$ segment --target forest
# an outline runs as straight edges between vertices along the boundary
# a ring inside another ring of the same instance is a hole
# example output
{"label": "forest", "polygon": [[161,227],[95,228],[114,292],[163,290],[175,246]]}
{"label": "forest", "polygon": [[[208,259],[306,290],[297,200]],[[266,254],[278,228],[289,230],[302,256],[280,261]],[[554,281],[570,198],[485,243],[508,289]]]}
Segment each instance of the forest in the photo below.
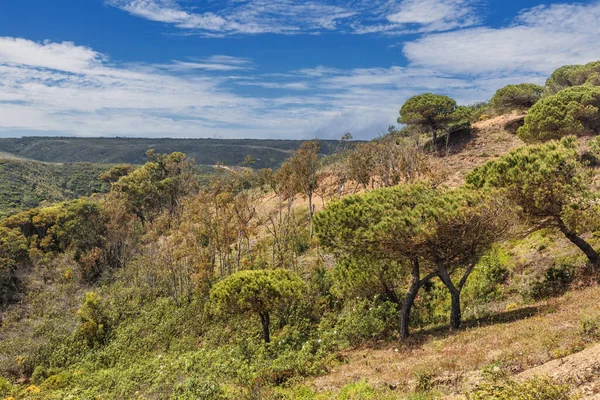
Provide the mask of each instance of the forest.
{"label": "forest", "polygon": [[[144,164],[133,166],[110,159],[115,164],[60,171],[68,180],[57,189],[64,194],[47,197],[43,203],[23,200],[0,218],[0,398],[9,399],[475,399],[558,400],[584,398],[600,391],[598,344],[600,340],[600,255],[600,61],[561,67],[541,86],[527,83],[504,86],[488,101],[464,106],[441,94],[417,94],[398,106],[397,125],[370,142],[354,141],[348,132],[335,142],[305,141],[286,149],[285,158],[268,166],[245,154],[235,167],[202,169],[192,153],[148,149]],[[94,188],[78,191],[71,180],[93,182]]]}

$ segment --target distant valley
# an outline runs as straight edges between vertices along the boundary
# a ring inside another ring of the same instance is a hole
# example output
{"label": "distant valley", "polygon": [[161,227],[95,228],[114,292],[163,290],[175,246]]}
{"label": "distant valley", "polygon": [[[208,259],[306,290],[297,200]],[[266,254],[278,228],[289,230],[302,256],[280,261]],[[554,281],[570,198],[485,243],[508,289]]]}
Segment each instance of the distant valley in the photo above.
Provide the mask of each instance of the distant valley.
{"label": "distant valley", "polygon": [[[47,162],[63,163],[74,162],[85,162],[107,164],[127,163],[134,164],[142,164],[146,161],[145,154],[147,150],[153,149],[158,153],[182,152],[192,158],[200,165],[213,165],[220,163],[229,166],[241,165],[247,156],[251,156],[255,161],[253,168],[268,168],[277,167],[299,147],[302,141],[296,140],[218,139],[163,139],[133,138],[86,138],[64,137],[26,137],[24,138],[0,138],[0,154],[7,153],[12,156]],[[331,154],[340,142],[332,140],[321,142],[321,154],[326,155]]]}

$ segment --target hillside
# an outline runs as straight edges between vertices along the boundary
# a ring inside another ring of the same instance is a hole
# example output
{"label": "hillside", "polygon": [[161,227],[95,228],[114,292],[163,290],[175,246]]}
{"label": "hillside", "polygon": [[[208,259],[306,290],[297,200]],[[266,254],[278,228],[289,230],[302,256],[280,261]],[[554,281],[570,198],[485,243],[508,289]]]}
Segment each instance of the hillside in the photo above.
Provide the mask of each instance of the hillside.
{"label": "hillside", "polygon": [[[150,139],[124,138],[25,137],[21,138],[0,138],[0,151],[12,154],[16,156],[40,161],[60,163],[75,162],[103,163],[114,164],[120,163],[139,164],[146,162],[145,154],[147,150],[152,149],[159,153],[183,152],[201,165],[213,165],[220,163],[230,166],[239,166],[250,154],[256,161],[253,167],[260,168],[278,167],[303,142],[292,140],[265,140],[243,139],[230,140],[220,139]],[[332,154],[339,142],[337,141],[322,141],[321,151],[323,155]]]}
{"label": "hillside", "polygon": [[12,214],[20,210],[36,207],[42,204],[49,204],[105,192],[109,189],[108,185],[99,179],[100,174],[111,166],[91,163],[48,163],[19,158],[10,155],[0,154],[0,217]]}
{"label": "hillside", "polygon": [[[345,400],[568,400],[597,398],[600,393],[600,306],[600,135],[600,87],[588,85],[569,87],[551,95],[535,84],[503,87],[489,103],[461,107],[450,97],[428,93],[412,97],[399,109],[404,126],[374,140],[351,145],[343,140],[333,155],[324,158],[318,140],[304,142],[276,169],[236,168],[225,165],[199,180],[197,163],[180,153],[149,152],[143,165],[114,168],[106,179],[112,183],[105,193],[28,209],[0,219],[0,398],[34,400],[76,399]],[[4,163],[16,185],[45,186],[47,181],[61,182],[50,172],[77,165],[31,161],[15,148]],[[58,170],[72,177],[72,170]]]}

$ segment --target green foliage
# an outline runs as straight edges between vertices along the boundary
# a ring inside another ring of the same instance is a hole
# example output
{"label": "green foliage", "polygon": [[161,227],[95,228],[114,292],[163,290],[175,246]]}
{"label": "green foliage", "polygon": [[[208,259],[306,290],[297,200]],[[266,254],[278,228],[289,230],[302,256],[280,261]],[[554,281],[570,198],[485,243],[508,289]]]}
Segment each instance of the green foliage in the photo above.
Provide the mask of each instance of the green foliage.
{"label": "green foliage", "polygon": [[19,291],[19,282],[17,278],[17,273],[18,269],[24,266],[28,261],[28,244],[26,239],[19,230],[0,227],[0,306],[6,305],[15,299]]}
{"label": "green foliage", "polygon": [[[452,294],[453,303],[451,322],[456,329],[460,323],[460,293],[473,269],[463,267],[475,263],[510,227],[505,214],[509,214],[485,191],[473,191],[465,189],[449,190],[435,188],[422,184],[413,184],[380,189],[364,194],[351,196],[329,204],[326,209],[318,214],[316,220],[317,236],[323,246],[332,250],[338,257],[363,260],[362,265],[378,267],[378,263],[368,264],[373,259],[383,263],[392,262],[409,265],[418,259],[420,264],[436,271]],[[383,295],[388,295],[400,277],[385,277],[380,286],[384,289]],[[456,273],[464,273],[456,287],[453,283],[451,276]],[[411,269],[402,271],[405,275],[420,275],[420,271]],[[420,276],[416,283],[413,277],[412,284],[422,284]],[[404,327],[401,334],[408,335]]]}
{"label": "green foliage", "polygon": [[122,177],[112,186],[112,190],[117,196],[121,196],[128,204],[132,213],[138,216],[142,222],[151,221],[164,210],[168,210],[172,215],[176,207],[184,196],[194,193],[197,188],[196,171],[195,167],[185,154],[177,152],[169,154],[158,154],[150,149],[147,153],[148,162],[128,175]]}
{"label": "green foliage", "polygon": [[[454,120],[459,121],[472,122],[476,122],[480,120],[489,110],[491,105],[490,102],[479,102],[470,105],[464,106],[465,105],[458,106],[452,116]],[[470,128],[470,123],[468,127]]]}
{"label": "green foliage", "polygon": [[575,86],[588,85],[592,85],[596,86],[600,85],[600,60],[583,65],[569,65],[561,67],[554,71],[551,76],[546,82],[546,93],[549,95],[553,95],[566,88]]}
{"label": "green foliage", "polygon": [[116,182],[122,177],[132,173],[135,169],[134,165],[124,164],[120,164],[112,167],[107,171],[100,174],[99,178],[104,182],[111,184]]}
{"label": "green foliage", "polygon": [[338,397],[339,400],[359,400],[365,399],[365,400],[377,398],[377,393],[375,389],[365,381],[361,381],[353,384],[346,385],[341,391]]}
{"label": "green foliage", "polygon": [[283,269],[273,270],[251,270],[241,271],[227,277],[214,285],[210,293],[212,309],[218,314],[255,312],[259,313],[263,311],[274,311],[281,307],[285,307],[288,301],[292,303],[299,299],[305,289],[305,285],[303,281],[292,273]]}
{"label": "green foliage", "polygon": [[353,346],[358,346],[370,341],[379,340],[392,337],[397,333],[399,314],[398,304],[387,301],[372,301],[363,299],[348,302],[342,311],[335,326],[336,335],[342,340]]}
{"label": "green foliage", "polygon": [[88,345],[90,347],[103,344],[109,331],[110,324],[104,311],[100,296],[94,292],[86,293],[84,302],[77,312],[80,322],[79,326],[77,328],[76,335],[84,340]]}
{"label": "green foliage", "polygon": [[589,341],[594,342],[600,341],[600,316],[585,316],[581,319],[580,323],[579,332],[580,336],[585,340]]}
{"label": "green foliage", "polygon": [[422,370],[415,373],[416,383],[416,391],[418,392],[425,393],[430,391],[434,388],[433,375],[430,371],[426,370]]}
{"label": "green foliage", "polygon": [[269,323],[271,314],[285,309],[300,300],[306,289],[306,284],[298,277],[285,269],[276,269],[274,270],[246,270],[231,275],[214,285],[210,292],[211,307],[216,314],[222,315],[252,313],[260,316],[263,325],[265,342],[269,342]]}
{"label": "green foliage", "polygon": [[[304,142],[295,140],[221,139],[173,139],[123,138],[27,137],[22,138],[0,138],[0,149],[18,156],[41,161],[61,163],[86,162],[106,164],[143,164],[146,160],[145,154],[148,149],[153,149],[158,153],[184,152],[199,165],[212,166],[219,162],[232,167],[239,166],[250,154],[256,161],[251,167],[258,168],[277,168],[294,151]],[[338,140],[322,141],[322,155],[332,154],[338,146]]]}
{"label": "green foliage", "polygon": [[87,163],[73,163],[55,164],[43,163],[34,161],[8,158],[3,160],[0,156],[0,217],[8,216],[23,210],[50,203],[55,203],[80,197],[108,191],[109,186],[99,179],[99,175],[111,166]]}
{"label": "green foliage", "polygon": [[530,217],[560,217],[565,209],[586,195],[588,188],[586,177],[579,162],[573,136],[559,141],[553,141],[547,144],[522,147],[514,150],[497,160],[491,161],[471,172],[466,178],[467,183],[476,188],[491,187],[502,188]]}
{"label": "green foliage", "polygon": [[414,96],[407,100],[401,108],[398,123],[410,125],[415,125],[434,130],[442,126],[449,121],[451,116],[456,110],[457,106],[456,101],[446,96],[429,93]]}
{"label": "green foliage", "polygon": [[174,388],[174,392],[170,399],[174,400],[216,400],[222,398],[223,391],[219,385],[207,380],[203,379],[190,378],[183,383],[178,385]]}
{"label": "green foliage", "polygon": [[469,186],[476,188],[493,187],[502,189],[509,199],[521,209],[525,217],[536,223],[541,223],[558,228],[565,236],[585,254],[591,264],[597,265],[599,261],[597,251],[578,234],[584,229],[597,225],[594,194],[590,190],[590,176],[580,161],[575,145],[575,138],[570,136],[558,141],[552,141],[546,144],[521,147],[502,157],[472,171],[465,179]]}
{"label": "green foliage", "polygon": [[[324,246],[333,250],[339,255],[346,255],[360,257],[367,255],[383,260],[408,260],[418,255],[432,261],[444,257],[444,253],[460,254],[462,248],[466,258],[473,254],[473,249],[478,247],[476,243],[482,237],[468,237],[476,232],[471,229],[469,217],[481,218],[483,209],[487,206],[485,193],[465,190],[448,190],[436,189],[423,184],[413,184],[375,190],[366,194],[350,196],[329,204],[326,209],[316,216],[317,237]],[[465,229],[465,236],[458,235],[460,229]],[[456,255],[456,260],[466,261]]]}
{"label": "green foliage", "polygon": [[464,289],[464,299],[473,304],[486,304],[495,300],[501,300],[504,289],[502,285],[507,279],[511,271],[510,254],[503,248],[499,246],[494,246],[491,250],[482,257],[479,261]]}
{"label": "green foliage", "polygon": [[542,96],[544,91],[544,87],[534,84],[522,83],[524,84],[508,85],[497,91],[491,100],[491,107],[498,113],[505,113],[513,111],[525,111],[532,107]]}
{"label": "green foliage", "polygon": [[373,298],[377,296],[394,301],[398,301],[398,297],[403,290],[403,278],[407,277],[408,268],[404,263],[365,256],[361,257],[356,255],[351,257],[341,257],[338,262],[332,273],[333,284],[331,290],[331,292],[341,298],[352,299],[357,297],[366,298]]}
{"label": "green foliage", "polygon": [[574,279],[574,269],[571,265],[565,264],[559,264],[546,270],[542,278],[534,282],[531,286],[529,292],[529,296],[534,300],[538,300],[561,295],[565,293]]}
{"label": "green foliage", "polygon": [[12,393],[14,387],[13,386],[10,381],[2,377],[0,377],[0,396],[7,396]]}
{"label": "green foliage", "polygon": [[547,400],[568,400],[574,398],[569,395],[570,390],[568,386],[557,384],[548,379],[540,378],[536,378],[522,382],[509,381],[501,382],[490,382],[482,384],[467,395],[468,400],[536,400],[540,399]]}
{"label": "green foliage", "polygon": [[39,385],[43,383],[49,376],[59,373],[60,371],[56,369],[49,369],[41,365],[37,365],[39,366],[36,366],[32,374],[31,375],[31,380],[34,384]]}
{"label": "green foliage", "polygon": [[400,110],[400,116],[397,121],[400,123],[415,127],[432,135],[434,148],[435,148],[437,140],[438,132],[444,129],[451,123],[456,121],[455,113],[457,110],[457,105],[456,101],[446,96],[430,93],[426,93],[409,98],[403,105]]}
{"label": "green foliage", "polygon": [[592,86],[579,86],[564,89],[554,95],[538,101],[530,110],[526,117],[524,126],[520,127],[517,133],[520,138],[526,142],[536,142],[559,138],[569,135],[580,135],[597,134],[600,129],[600,87]]}

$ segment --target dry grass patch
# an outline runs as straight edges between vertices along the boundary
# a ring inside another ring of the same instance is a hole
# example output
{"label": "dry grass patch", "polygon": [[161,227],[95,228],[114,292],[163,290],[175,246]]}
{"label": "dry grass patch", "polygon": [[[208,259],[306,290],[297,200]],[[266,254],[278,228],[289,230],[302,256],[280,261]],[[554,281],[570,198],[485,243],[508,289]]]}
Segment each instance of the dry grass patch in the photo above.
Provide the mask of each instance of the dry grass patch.
{"label": "dry grass patch", "polygon": [[401,345],[382,344],[380,348],[366,348],[346,352],[347,363],[332,370],[328,375],[315,379],[312,383],[318,391],[338,389],[349,383],[364,379],[373,385],[391,385],[411,391],[422,379],[430,379],[435,387],[442,388],[447,394],[464,392],[482,379],[482,369],[487,366],[495,365],[509,376],[558,358],[583,350],[588,345],[581,337],[579,328],[583,317],[591,315],[600,315],[600,306],[598,302],[600,287],[593,287],[581,291],[568,293],[562,297],[498,315],[490,319],[467,322],[465,329],[454,333],[443,330],[416,333],[411,343]]}

